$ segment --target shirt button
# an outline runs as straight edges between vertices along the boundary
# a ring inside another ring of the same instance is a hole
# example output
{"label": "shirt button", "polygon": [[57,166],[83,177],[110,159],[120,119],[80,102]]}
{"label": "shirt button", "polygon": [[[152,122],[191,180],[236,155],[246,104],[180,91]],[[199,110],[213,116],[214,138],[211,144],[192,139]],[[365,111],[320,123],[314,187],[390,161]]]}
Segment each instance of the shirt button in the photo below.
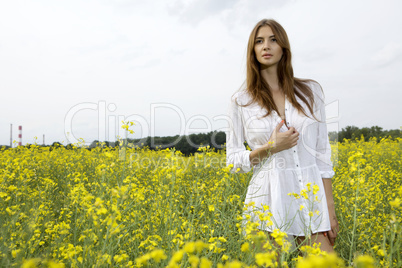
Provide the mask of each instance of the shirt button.
{"label": "shirt button", "polygon": [[296,166],[298,167],[298,163]]}
{"label": "shirt button", "polygon": [[296,153],[296,150],[293,151]]}

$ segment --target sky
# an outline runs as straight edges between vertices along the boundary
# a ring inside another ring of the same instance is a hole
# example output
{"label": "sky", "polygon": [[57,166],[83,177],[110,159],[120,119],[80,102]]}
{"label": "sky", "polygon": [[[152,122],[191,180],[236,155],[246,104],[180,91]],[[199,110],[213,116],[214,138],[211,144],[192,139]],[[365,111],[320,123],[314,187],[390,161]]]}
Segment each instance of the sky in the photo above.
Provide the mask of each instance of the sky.
{"label": "sky", "polygon": [[328,130],[335,131],[350,125],[361,127],[379,126],[385,129],[397,129],[401,128],[402,66],[402,36],[400,32],[402,25],[402,1],[338,0],[158,0],[148,1],[126,0],[60,0],[12,1],[0,0],[0,145],[10,145],[10,124],[12,124],[13,140],[18,141],[18,126],[22,126],[22,143],[43,143],[43,134],[47,145],[57,141],[66,144],[80,142],[89,143],[94,140],[113,141],[125,135],[121,128],[121,121],[133,121],[131,138],[141,138],[149,136],[170,136],[224,130],[227,125],[227,111],[231,96],[240,88],[245,80],[246,51],[249,34],[257,22],[265,17],[275,19],[286,29],[291,45],[295,77],[315,79],[325,90]]}

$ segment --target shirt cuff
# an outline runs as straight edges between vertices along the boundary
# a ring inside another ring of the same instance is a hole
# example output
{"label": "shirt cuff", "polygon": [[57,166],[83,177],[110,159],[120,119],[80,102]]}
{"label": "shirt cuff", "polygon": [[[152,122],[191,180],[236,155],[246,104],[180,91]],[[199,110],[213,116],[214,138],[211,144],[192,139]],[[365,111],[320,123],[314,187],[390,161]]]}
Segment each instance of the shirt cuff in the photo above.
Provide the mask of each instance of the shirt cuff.
{"label": "shirt cuff", "polygon": [[247,150],[244,151],[240,153],[235,153],[238,155],[231,156],[235,158],[227,164],[233,164],[233,168],[231,170],[232,173],[246,173],[252,170],[250,159],[250,155],[251,151]]}
{"label": "shirt cuff", "polygon": [[321,177],[324,178],[332,178],[335,174],[335,172],[333,171],[320,171]]}

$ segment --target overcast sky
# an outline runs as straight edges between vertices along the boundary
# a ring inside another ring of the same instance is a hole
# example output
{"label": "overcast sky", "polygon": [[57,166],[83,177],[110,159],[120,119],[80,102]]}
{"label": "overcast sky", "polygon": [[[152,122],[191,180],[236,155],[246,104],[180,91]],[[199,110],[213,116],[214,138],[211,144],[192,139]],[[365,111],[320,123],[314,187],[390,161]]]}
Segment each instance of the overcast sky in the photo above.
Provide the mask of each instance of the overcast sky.
{"label": "overcast sky", "polygon": [[240,88],[245,79],[246,49],[249,34],[256,23],[263,18],[274,18],[287,30],[291,45],[295,77],[314,79],[322,85],[326,96],[328,125],[331,131],[351,125],[362,127],[380,126],[386,129],[397,129],[401,127],[402,51],[402,1],[298,0],[162,0],[145,1],[127,0],[10,1],[0,0],[0,87],[1,91],[0,120],[0,144],[10,144],[10,124],[13,124],[13,139],[18,140],[18,125],[23,126],[23,144],[37,142],[41,144],[44,133],[47,145],[57,141],[68,143],[83,138],[87,143],[96,140],[115,140],[121,119],[135,121],[133,138],[148,136],[168,136],[221,130],[226,124],[224,119],[231,95]]}

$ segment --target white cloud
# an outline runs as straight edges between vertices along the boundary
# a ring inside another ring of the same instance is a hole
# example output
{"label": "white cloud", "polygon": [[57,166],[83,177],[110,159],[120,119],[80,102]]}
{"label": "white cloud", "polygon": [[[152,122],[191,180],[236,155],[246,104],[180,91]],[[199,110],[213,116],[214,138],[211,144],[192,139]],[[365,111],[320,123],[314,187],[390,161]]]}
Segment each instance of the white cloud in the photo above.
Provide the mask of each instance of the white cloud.
{"label": "white cloud", "polygon": [[402,53],[402,45],[394,42],[389,42],[391,43],[388,43],[372,57],[372,60],[379,66],[385,66],[390,64],[401,59]]}
{"label": "white cloud", "polygon": [[189,1],[181,0],[177,0],[167,6],[169,14],[179,17],[182,22],[189,23],[195,25],[207,18],[214,15],[218,14],[224,10],[232,8],[239,0],[222,0],[218,1],[212,0],[193,0]]}

